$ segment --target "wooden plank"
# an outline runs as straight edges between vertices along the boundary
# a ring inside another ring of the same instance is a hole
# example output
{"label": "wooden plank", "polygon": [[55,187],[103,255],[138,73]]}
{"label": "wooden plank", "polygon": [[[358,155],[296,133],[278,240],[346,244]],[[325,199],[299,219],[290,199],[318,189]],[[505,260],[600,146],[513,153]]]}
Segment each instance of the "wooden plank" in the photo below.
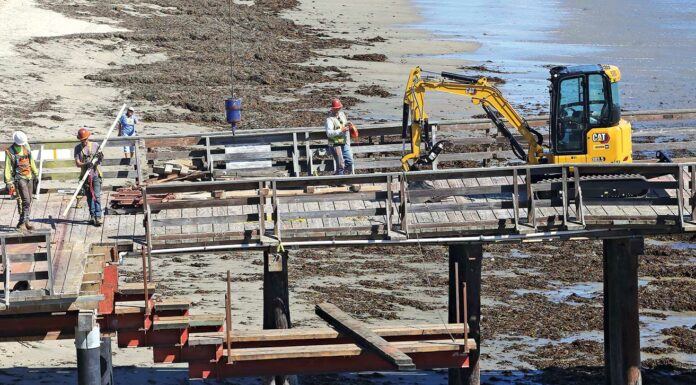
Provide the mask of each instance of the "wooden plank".
{"label": "wooden plank", "polygon": [[[230,360],[234,362],[241,361],[252,361],[326,357],[347,357],[360,355],[364,352],[362,348],[355,344],[335,344],[331,345],[299,346],[254,348],[244,349],[232,349],[229,353]],[[443,339],[439,340],[390,342],[391,346],[405,355],[413,353],[423,353],[449,351],[459,351],[459,346],[464,344],[464,339],[457,339],[453,341],[450,339]],[[468,343],[471,349],[475,349],[475,343],[472,339]]]}
{"label": "wooden plank", "polygon": [[[10,275],[10,282],[24,281],[47,280],[48,278],[48,271],[31,271],[29,272],[12,272]],[[0,273],[0,280],[5,281],[5,272]]]}
{"label": "wooden plank", "polygon": [[314,312],[343,333],[355,339],[358,345],[376,354],[396,366],[398,370],[403,371],[417,369],[415,365],[410,357],[380,336],[368,329],[366,325],[356,320],[332,304],[327,303],[317,304]]}
{"label": "wooden plank", "polygon": [[[144,284],[141,282],[122,282],[124,283],[119,283],[118,292],[124,295],[144,295]],[[148,282],[148,292],[153,293],[157,288],[157,284],[154,282]]]}
{"label": "wooden plank", "polygon": [[180,330],[185,329],[189,327],[189,316],[160,316],[154,320],[153,325],[153,330],[168,330],[175,329]]}

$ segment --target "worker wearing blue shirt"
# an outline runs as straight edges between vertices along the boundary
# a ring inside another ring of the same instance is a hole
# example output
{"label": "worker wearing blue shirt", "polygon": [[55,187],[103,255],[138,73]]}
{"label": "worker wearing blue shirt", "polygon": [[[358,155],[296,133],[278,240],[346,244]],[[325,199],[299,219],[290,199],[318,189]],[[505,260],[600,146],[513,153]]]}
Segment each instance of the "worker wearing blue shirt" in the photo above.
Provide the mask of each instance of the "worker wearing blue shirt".
{"label": "worker wearing blue shirt", "polygon": [[[136,135],[136,125],[138,122],[138,117],[134,113],[134,108],[130,106],[127,110],[126,114],[121,116],[120,123],[119,132],[119,136],[126,136],[128,137]],[[123,149],[125,158],[132,158],[135,151],[134,146],[124,146]]]}

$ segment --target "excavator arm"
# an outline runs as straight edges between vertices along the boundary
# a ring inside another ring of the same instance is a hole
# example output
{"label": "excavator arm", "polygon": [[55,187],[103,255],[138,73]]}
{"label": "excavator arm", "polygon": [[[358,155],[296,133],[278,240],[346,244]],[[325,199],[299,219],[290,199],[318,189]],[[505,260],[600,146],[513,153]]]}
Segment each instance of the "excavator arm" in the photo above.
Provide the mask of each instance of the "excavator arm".
{"label": "excavator arm", "polygon": [[[496,126],[511,143],[513,151],[518,158],[531,164],[541,163],[544,151],[542,135],[534,129],[530,128],[526,120],[520,116],[496,87],[489,85],[485,77],[472,77],[451,73],[443,72],[434,76],[422,76],[423,72],[420,67],[416,67],[410,72],[404,97],[403,131],[402,136],[407,137],[410,117],[410,130],[411,152],[402,157],[402,166],[405,171],[413,169],[415,164],[427,162],[420,153],[421,137],[428,133],[428,117],[424,107],[426,90],[444,92],[469,97],[473,104],[480,104],[488,116]],[[528,152],[525,151],[505,125],[501,117],[511,124],[525,139],[529,143]],[[433,158],[431,149],[431,153],[425,157]]]}

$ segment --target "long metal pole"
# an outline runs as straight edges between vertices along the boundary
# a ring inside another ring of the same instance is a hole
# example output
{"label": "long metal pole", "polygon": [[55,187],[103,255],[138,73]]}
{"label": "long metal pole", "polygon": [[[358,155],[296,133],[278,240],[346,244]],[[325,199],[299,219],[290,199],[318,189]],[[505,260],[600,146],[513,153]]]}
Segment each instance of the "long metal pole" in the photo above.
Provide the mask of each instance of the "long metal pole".
{"label": "long metal pole", "polygon": [[41,145],[40,151],[39,154],[40,161],[38,178],[36,191],[34,191],[34,199],[38,200],[39,199],[41,186],[43,167],[44,159],[44,145]]}
{"label": "long metal pole", "polygon": [[[116,117],[112,123],[106,136],[99,147],[97,153],[101,152],[105,146],[120,118],[126,108],[126,104],[123,104]],[[84,184],[86,180],[89,175],[89,172],[85,172],[85,174],[82,178],[71,198],[70,201],[62,215],[64,218],[72,206],[79,192]]]}
{"label": "long metal pole", "polygon": [[227,359],[227,363],[230,364],[232,363],[231,356],[231,338],[232,330],[231,307],[231,277],[230,270],[227,270],[227,277],[226,284],[227,282],[226,290],[227,288],[225,302],[226,312],[225,318],[226,324],[226,341]]}

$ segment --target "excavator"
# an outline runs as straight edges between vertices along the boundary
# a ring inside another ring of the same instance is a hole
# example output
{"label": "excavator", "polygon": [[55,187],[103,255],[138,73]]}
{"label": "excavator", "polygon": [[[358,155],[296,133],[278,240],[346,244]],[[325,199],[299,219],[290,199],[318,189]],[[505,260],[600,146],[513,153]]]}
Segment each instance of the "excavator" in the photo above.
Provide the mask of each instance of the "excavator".
{"label": "excavator", "polygon": [[[425,71],[418,67],[411,70],[406,87],[403,109],[403,138],[410,138],[410,152],[401,158],[403,171],[413,171],[432,163],[443,150],[448,141],[440,141],[430,146],[429,136],[431,131],[428,115],[425,110],[425,91],[437,91],[468,97],[473,104],[480,105],[502,135],[508,139],[514,155],[528,164],[611,164],[632,162],[631,124],[621,117],[618,83],[621,78],[620,70],[614,65],[581,65],[576,66],[558,66],[550,69],[550,96],[549,143],[545,145],[543,135],[531,127],[495,86],[491,85],[485,77],[476,77],[447,72],[434,73]],[[615,195],[623,197],[645,195],[644,178],[637,176],[617,176],[626,179],[627,184],[622,192],[597,192],[603,196]],[[526,151],[507,126],[505,121],[515,128],[528,144]],[[426,144],[426,153],[421,155],[421,142]]]}

